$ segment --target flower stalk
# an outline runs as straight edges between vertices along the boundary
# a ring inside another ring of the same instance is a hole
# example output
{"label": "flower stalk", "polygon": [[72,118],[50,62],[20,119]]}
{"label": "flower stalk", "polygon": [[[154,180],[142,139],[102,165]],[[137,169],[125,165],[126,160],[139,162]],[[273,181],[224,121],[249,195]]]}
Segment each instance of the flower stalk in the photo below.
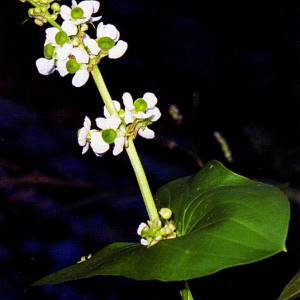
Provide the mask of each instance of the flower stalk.
{"label": "flower stalk", "polygon": [[[126,149],[128,155],[136,176],[142,195],[146,208],[149,218],[153,222],[159,219],[159,215],[151,192],[146,175],[143,168],[135,147],[132,138],[128,138],[128,145]],[[109,114],[119,116],[117,112],[107,88],[101,73],[97,65],[95,65],[91,73],[100,94],[107,109]]]}

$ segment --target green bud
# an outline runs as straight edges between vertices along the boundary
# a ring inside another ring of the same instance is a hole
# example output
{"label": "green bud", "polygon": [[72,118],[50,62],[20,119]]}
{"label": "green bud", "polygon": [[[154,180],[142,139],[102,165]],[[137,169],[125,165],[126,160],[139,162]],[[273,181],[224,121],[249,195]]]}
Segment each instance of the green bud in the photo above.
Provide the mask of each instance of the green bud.
{"label": "green bud", "polygon": [[104,129],[102,132],[102,137],[105,142],[109,144],[113,143],[115,139],[117,136],[117,132],[115,130],[111,129]]}
{"label": "green bud", "polygon": [[68,38],[67,34],[63,31],[62,30],[58,32],[57,32],[55,36],[55,42],[60,46],[61,46],[66,42]]}
{"label": "green bud", "polygon": [[37,7],[33,9],[33,13],[36,15],[38,15],[42,13],[42,11],[40,7]]}
{"label": "green bud", "polygon": [[25,3],[27,1],[25,0],[19,0],[20,2]]}
{"label": "green bud", "polygon": [[82,9],[83,8],[77,7],[76,7],[72,9],[71,12],[71,18],[75,20],[82,18],[84,13]]}
{"label": "green bud", "polygon": [[162,208],[159,212],[160,216],[164,219],[166,220],[170,219],[172,215],[172,211],[168,208]]}
{"label": "green bud", "polygon": [[28,8],[28,15],[29,17],[33,17],[34,15],[34,8],[30,8],[29,10]]}
{"label": "green bud", "polygon": [[53,56],[55,47],[54,47],[50,44],[46,44],[44,47],[44,57],[48,59],[51,59]]}
{"label": "green bud", "polygon": [[77,62],[76,60],[72,59],[71,59],[67,61],[66,66],[67,71],[71,74],[73,74],[77,72],[79,70],[80,66]]}
{"label": "green bud", "polygon": [[98,40],[98,45],[100,49],[107,51],[113,48],[115,44],[114,40],[108,37],[103,37]]}
{"label": "green bud", "polygon": [[138,99],[134,101],[134,106],[137,111],[145,111],[147,108],[147,103],[144,99],[140,98],[138,98]]}
{"label": "green bud", "polygon": [[60,10],[60,5],[56,2],[51,4],[51,8],[53,12],[59,12]]}
{"label": "green bud", "polygon": [[43,26],[44,24],[44,22],[39,19],[35,19],[34,22],[35,24],[39,26]]}

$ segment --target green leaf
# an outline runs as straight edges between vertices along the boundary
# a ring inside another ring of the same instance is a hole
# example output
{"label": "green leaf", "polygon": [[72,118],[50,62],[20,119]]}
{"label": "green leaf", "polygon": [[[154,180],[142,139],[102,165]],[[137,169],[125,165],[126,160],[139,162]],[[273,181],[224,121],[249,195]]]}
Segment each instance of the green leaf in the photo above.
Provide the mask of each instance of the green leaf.
{"label": "green leaf", "polygon": [[172,210],[178,238],[161,241],[152,247],[148,248],[135,243],[114,243],[104,248],[87,261],[73,265],[37,281],[32,285],[54,284],[66,281],[100,275],[120,275],[139,280],[180,281],[205,276],[226,268],[250,263],[264,259],[282,251],[286,251],[285,242],[287,234],[290,212],[289,203],[285,195],[276,187],[253,181],[229,171],[219,161],[211,161],[200,172],[195,175],[170,182],[159,189],[155,197],[158,209],[168,207]]}
{"label": "green leaf", "polygon": [[278,300],[290,300],[300,298],[300,269],[297,273],[287,285],[282,292]]}

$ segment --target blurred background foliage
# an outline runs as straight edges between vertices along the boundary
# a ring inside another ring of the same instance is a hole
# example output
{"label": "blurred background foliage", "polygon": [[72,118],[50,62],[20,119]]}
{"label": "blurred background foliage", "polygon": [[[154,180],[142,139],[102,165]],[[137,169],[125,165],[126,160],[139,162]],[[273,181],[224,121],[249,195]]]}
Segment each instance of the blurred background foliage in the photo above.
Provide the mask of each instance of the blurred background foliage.
{"label": "blurred background foliage", "polygon": [[[152,126],[157,135],[154,141],[136,139],[136,145],[153,191],[168,181],[197,172],[201,163],[217,158],[233,171],[263,182],[285,186],[292,208],[291,225],[287,243],[288,252],[255,264],[226,270],[208,277],[191,281],[191,289],[196,299],[275,299],[299,267],[300,146],[299,141],[299,7],[296,1],[191,1],[181,2],[138,0],[103,0],[100,10],[103,23],[112,23],[119,29],[121,36],[129,45],[127,53],[119,60],[103,60],[99,66],[113,99],[120,100],[125,90],[137,98],[149,90],[157,95],[162,113],[162,119]],[[26,22],[29,5],[14,1],[1,2],[0,76],[0,172],[1,176],[0,197],[0,298],[5,299],[177,299],[180,283],[138,282],[123,278],[98,278],[32,289],[24,294],[24,288],[41,277],[79,260],[81,256],[94,253],[107,244],[117,241],[139,241],[135,228],[147,217],[134,175],[125,153],[114,158],[110,152],[102,158],[96,158],[91,152],[83,156],[75,138],[86,114],[92,119],[102,115],[103,105],[92,79],[84,87],[77,89],[71,85],[71,77],[60,78],[59,73],[44,77],[36,71],[35,60],[42,56],[46,25],[41,29],[30,20]],[[233,162],[227,161],[214,135],[218,130],[226,140],[232,153]],[[174,120],[169,112],[171,105],[176,105],[182,117],[182,121]],[[71,6],[71,0],[60,2]]]}

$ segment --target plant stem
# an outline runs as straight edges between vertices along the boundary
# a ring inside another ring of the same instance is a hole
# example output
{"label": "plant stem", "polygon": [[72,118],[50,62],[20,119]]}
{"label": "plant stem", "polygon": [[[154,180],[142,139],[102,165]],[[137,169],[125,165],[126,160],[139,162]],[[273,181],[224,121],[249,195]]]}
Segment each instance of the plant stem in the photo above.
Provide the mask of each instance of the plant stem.
{"label": "plant stem", "polygon": [[[151,221],[155,221],[159,219],[159,217],[155,203],[147,180],[146,175],[143,168],[140,160],[134,145],[133,141],[130,137],[128,140],[128,147],[126,147],[126,150],[135,173],[142,195],[146,208],[148,214]],[[113,114],[119,116],[112,101],[112,99],[108,91],[102,76],[99,69],[96,64],[91,72],[91,73],[105,105],[108,111],[111,115]]]}
{"label": "plant stem", "polygon": [[184,288],[180,291],[181,299],[184,300],[194,300],[194,299],[191,292],[188,284],[187,281],[184,281]]}

